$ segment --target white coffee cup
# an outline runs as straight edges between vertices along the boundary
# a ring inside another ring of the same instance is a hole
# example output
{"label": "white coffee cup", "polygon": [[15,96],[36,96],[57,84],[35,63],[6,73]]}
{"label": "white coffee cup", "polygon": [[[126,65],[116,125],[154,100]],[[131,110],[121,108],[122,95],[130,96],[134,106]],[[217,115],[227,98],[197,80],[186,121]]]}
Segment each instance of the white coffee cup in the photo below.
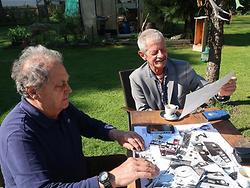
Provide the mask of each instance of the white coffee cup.
{"label": "white coffee cup", "polygon": [[172,104],[166,104],[165,107],[165,115],[163,116],[170,117],[172,116],[175,115],[176,112],[179,108],[179,106]]}
{"label": "white coffee cup", "polygon": [[245,166],[243,166],[239,167],[239,169],[237,179],[238,183],[244,188],[250,188],[250,168]]}

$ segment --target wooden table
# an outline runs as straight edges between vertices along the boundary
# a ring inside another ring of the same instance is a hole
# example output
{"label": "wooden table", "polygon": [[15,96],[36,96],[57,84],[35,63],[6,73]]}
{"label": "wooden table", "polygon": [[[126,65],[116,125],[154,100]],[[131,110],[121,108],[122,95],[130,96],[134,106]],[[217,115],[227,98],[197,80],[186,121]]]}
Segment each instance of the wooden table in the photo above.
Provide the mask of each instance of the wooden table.
{"label": "wooden table", "polygon": [[[174,125],[181,125],[188,124],[203,123],[208,122],[206,118],[201,114],[203,113],[197,113],[188,115],[182,119],[177,121],[168,121],[161,117],[160,114],[161,111],[131,111],[130,114],[130,119],[131,127],[133,127],[133,125],[140,124],[166,124],[166,123]],[[219,120],[215,121],[210,121],[214,128],[216,128],[218,131],[229,144],[233,147],[250,147],[250,140],[244,137],[234,126],[229,120]],[[135,182],[128,186],[129,188],[133,188],[137,187]],[[208,109],[205,111],[211,110],[213,109]]]}

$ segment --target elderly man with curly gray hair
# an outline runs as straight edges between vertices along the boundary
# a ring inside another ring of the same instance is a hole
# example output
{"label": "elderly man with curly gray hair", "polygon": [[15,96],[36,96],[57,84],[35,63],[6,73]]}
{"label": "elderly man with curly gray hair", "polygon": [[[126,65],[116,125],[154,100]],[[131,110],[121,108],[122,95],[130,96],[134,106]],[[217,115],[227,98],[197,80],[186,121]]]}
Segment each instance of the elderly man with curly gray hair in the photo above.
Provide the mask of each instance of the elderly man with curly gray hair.
{"label": "elderly man with curly gray hair", "polygon": [[61,187],[83,188],[86,187],[118,187],[125,186],[139,178],[152,178],[159,175],[159,168],[150,162],[143,159],[127,158],[123,155],[117,155],[90,157],[86,157],[82,152],[82,141],[81,136],[97,138],[107,141],[116,141],[124,147],[130,150],[144,150],[144,143],[141,137],[137,134],[133,132],[127,132],[118,130],[113,126],[91,117],[79,110],[69,102],[69,96],[72,90],[68,83],[69,76],[62,62],[62,55],[58,52],[39,45],[34,47],[29,47],[23,51],[20,57],[14,62],[11,76],[16,82],[17,91],[22,95],[22,99],[6,117],[2,123],[0,130],[0,162],[6,188],[12,188]]}

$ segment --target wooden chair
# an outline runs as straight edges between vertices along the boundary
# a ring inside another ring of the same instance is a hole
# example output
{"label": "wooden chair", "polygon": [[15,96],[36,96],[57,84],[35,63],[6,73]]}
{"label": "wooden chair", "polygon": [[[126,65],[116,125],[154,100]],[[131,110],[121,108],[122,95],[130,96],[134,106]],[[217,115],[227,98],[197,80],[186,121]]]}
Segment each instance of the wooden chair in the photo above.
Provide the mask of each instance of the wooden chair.
{"label": "wooden chair", "polygon": [[130,114],[129,116],[130,111],[135,111],[136,109],[135,103],[133,98],[132,96],[130,83],[129,76],[134,70],[135,69],[131,69],[127,70],[119,71],[119,75],[121,83],[122,88],[123,90],[125,102],[125,107],[122,108],[127,111],[128,114],[129,128],[131,128],[130,125],[131,127],[130,118]]}
{"label": "wooden chair", "polygon": [[131,69],[127,70],[119,71],[119,73],[121,84],[123,90],[125,101],[125,105],[126,105],[125,109],[128,111],[129,111],[133,110],[132,111],[136,110],[135,103],[131,93],[131,88],[130,83],[129,76],[134,70],[135,69]]}

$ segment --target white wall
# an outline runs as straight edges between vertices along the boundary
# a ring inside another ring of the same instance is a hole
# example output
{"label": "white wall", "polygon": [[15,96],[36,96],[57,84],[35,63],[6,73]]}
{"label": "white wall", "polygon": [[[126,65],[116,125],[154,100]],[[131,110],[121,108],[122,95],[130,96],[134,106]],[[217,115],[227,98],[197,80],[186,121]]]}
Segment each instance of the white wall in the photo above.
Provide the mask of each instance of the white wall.
{"label": "white wall", "polygon": [[2,3],[3,7],[8,6],[28,6],[26,5],[32,6],[36,6],[36,0],[2,0]]}
{"label": "white wall", "polygon": [[[36,6],[36,0],[2,0],[2,3],[3,7],[10,6],[28,6],[26,5],[31,6]],[[64,0],[52,0],[52,3],[57,4],[60,2],[58,1],[66,1]],[[44,4],[44,1],[42,0],[40,0],[40,4],[39,2],[40,5]]]}

